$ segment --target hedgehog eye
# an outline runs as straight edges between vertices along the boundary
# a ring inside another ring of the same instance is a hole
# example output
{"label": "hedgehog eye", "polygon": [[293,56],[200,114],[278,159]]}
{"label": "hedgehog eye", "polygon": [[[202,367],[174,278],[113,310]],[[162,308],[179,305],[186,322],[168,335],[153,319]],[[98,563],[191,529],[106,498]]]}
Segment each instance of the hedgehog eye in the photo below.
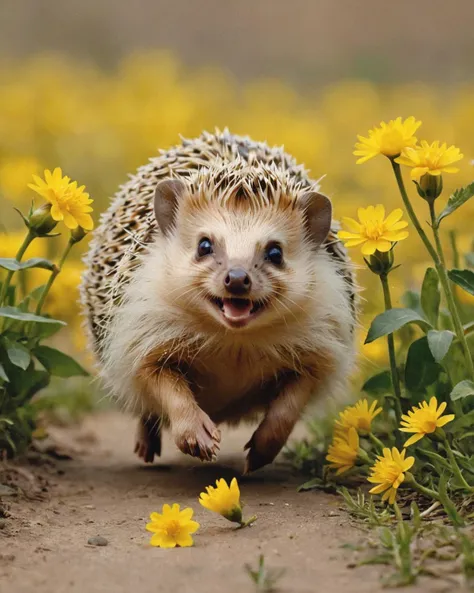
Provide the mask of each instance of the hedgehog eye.
{"label": "hedgehog eye", "polygon": [[268,261],[277,266],[280,266],[283,262],[283,251],[281,246],[277,244],[271,244],[267,246],[265,254],[265,260]]}
{"label": "hedgehog eye", "polygon": [[206,237],[205,237],[200,240],[198,244],[197,253],[199,257],[204,257],[213,253],[213,248],[212,243],[210,239]]}

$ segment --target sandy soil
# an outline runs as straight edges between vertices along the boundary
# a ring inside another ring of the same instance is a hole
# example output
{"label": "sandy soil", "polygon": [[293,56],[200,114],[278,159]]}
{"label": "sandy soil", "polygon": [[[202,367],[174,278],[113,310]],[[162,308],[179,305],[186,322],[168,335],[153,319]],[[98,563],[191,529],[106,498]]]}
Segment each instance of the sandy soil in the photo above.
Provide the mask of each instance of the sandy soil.
{"label": "sandy soil", "polygon": [[[84,451],[68,461],[58,461],[49,472],[47,492],[43,492],[43,500],[10,499],[10,516],[0,530],[0,593],[95,593],[111,591],[115,593],[177,591],[181,593],[254,592],[255,588],[244,568],[245,563],[257,564],[259,553],[264,553],[267,565],[286,569],[278,590],[290,593],[382,592],[379,580],[383,568],[374,566],[352,569],[347,566],[354,561],[353,553],[341,547],[344,543],[357,543],[364,535],[341,510],[339,497],[319,492],[296,492],[302,478],[293,476],[288,466],[278,463],[240,481],[246,516],[259,514],[255,526],[237,531],[224,519],[205,510],[197,502],[199,491],[219,477],[238,476],[243,466],[242,447],[250,435],[251,427],[224,434],[222,452],[218,464],[202,464],[180,454],[169,441],[165,441],[163,458],[152,466],[144,466],[132,453],[133,422],[120,414],[108,412],[88,419],[80,429],[62,433],[70,440],[72,434]],[[195,537],[195,548],[163,550],[148,546],[149,535],[144,528],[149,512],[160,510],[164,502],[176,502],[193,507],[201,528]],[[87,540],[97,534],[109,540],[106,547],[89,546]],[[432,591],[432,582],[416,587],[404,591]]]}

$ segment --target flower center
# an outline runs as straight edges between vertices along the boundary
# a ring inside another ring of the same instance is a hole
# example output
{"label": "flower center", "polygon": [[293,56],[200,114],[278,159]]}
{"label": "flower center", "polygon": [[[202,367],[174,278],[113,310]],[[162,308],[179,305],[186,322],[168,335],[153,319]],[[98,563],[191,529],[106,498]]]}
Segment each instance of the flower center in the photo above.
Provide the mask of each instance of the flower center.
{"label": "flower center", "polygon": [[376,221],[367,221],[365,224],[365,234],[368,239],[375,240],[379,239],[383,235],[384,231],[384,227],[382,222]]}
{"label": "flower center", "polygon": [[173,537],[174,537],[179,533],[180,529],[180,525],[179,521],[175,520],[170,520],[167,525],[165,529],[166,532],[168,536]]}
{"label": "flower center", "polygon": [[435,431],[437,427],[436,420],[434,419],[427,419],[423,421],[422,425],[422,429],[424,433],[430,433],[435,432]]}
{"label": "flower center", "polygon": [[391,130],[383,132],[381,139],[381,151],[384,155],[391,156],[395,156],[400,154],[402,149],[405,145],[403,138],[400,132],[396,130]]}

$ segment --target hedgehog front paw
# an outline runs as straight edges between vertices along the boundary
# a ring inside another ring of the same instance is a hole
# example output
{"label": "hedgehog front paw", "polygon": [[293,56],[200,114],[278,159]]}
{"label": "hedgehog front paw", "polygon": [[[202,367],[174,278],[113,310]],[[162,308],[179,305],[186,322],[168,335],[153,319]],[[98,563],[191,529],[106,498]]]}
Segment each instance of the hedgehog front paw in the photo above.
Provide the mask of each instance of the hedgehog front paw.
{"label": "hedgehog front paw", "polygon": [[172,428],[175,443],[182,452],[198,458],[204,461],[212,461],[216,459],[220,446],[221,434],[219,430],[206,413],[199,409],[192,416],[185,421],[180,421],[178,425]]}

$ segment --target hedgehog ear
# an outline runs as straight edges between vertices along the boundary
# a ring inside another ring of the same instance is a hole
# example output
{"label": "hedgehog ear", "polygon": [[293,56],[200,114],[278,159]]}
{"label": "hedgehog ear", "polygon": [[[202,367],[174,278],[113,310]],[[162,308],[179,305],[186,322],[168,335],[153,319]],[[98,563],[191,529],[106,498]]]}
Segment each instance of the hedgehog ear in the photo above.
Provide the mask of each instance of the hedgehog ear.
{"label": "hedgehog ear", "polygon": [[302,196],[300,200],[304,210],[306,218],[306,225],[308,234],[312,241],[316,246],[320,246],[326,238],[330,230],[332,217],[332,206],[330,200],[325,196],[316,192],[308,192]]}
{"label": "hedgehog ear", "polygon": [[159,182],[155,188],[154,201],[154,211],[156,220],[163,234],[166,234],[174,222],[178,198],[184,193],[186,186],[182,181],[175,179],[168,179]]}

